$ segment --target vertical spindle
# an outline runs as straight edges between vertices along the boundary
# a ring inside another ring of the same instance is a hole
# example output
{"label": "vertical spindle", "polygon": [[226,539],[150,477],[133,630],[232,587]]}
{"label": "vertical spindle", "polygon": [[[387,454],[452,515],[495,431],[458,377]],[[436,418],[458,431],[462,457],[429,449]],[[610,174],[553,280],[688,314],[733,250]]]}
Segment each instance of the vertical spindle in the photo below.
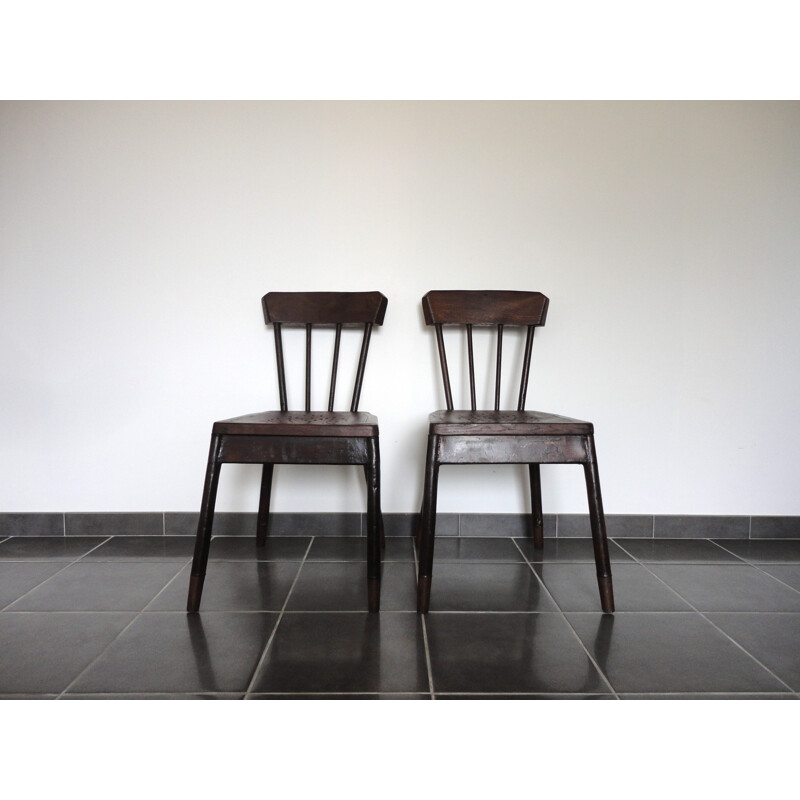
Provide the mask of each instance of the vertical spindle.
{"label": "vertical spindle", "polygon": [[333,411],[338,364],[342,324],[337,322],[336,327],[333,361],[330,387],[328,407],[329,412]]}
{"label": "vertical spindle", "polygon": [[504,328],[503,324],[498,324],[497,350],[496,361],[495,399],[494,410],[498,412],[500,403],[501,375],[502,351],[503,329]]}

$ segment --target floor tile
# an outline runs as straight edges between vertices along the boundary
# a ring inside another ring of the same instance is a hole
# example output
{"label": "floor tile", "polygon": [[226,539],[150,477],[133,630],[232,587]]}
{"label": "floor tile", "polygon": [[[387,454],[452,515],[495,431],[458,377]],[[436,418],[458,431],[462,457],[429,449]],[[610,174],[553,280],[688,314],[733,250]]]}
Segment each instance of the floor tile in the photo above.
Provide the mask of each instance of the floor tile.
{"label": "floor tile", "polygon": [[[257,513],[227,512],[216,512],[213,519],[212,536],[238,536],[255,537],[257,525]],[[199,512],[171,512],[164,515],[164,534],[169,535],[177,535],[196,536],[199,519]]]}
{"label": "floor tile", "polygon": [[292,536],[274,537],[269,537],[263,547],[257,546],[255,536],[246,537],[242,536],[214,536],[210,544],[209,555],[209,560],[275,561],[302,561],[311,543],[311,537]]}
{"label": "floor tile", "polygon": [[195,543],[193,537],[169,536],[118,536],[111,538],[86,556],[86,560],[131,560],[135,561],[150,560],[175,560],[186,561],[192,559]]}
{"label": "floor tile", "polygon": [[0,513],[0,537],[15,536],[63,536],[65,532],[63,513]]}
{"label": "floor tile", "polygon": [[134,615],[121,613],[83,613],[75,612],[52,614],[25,612],[16,613],[2,612],[0,618],[0,693],[59,693],[104,650],[131,620]]}
{"label": "floor tile", "polygon": [[[367,538],[362,536],[336,537],[315,537],[307,557],[307,561],[365,561],[367,557]],[[409,537],[386,537],[386,545],[382,555],[383,561],[414,561],[414,555],[413,540]]]}
{"label": "floor tile", "polygon": [[[607,536],[624,538],[633,537],[653,537],[653,517],[649,515],[615,515],[605,514]],[[559,539],[576,537],[585,538],[591,538],[591,528],[589,514],[558,514],[557,535]]]}
{"label": "floor tile", "polygon": [[800,593],[783,585],[757,568],[746,564],[736,565],[666,565],[651,565],[652,571],[699,611],[800,611]]}
{"label": "floor tile", "polygon": [[142,535],[154,536],[163,535],[164,531],[164,518],[162,513],[65,513],[65,531],[67,536],[119,536]]}
{"label": "floor tile", "polygon": [[800,517],[796,516],[752,516],[751,521],[750,539],[764,538],[800,538]]}
{"label": "floor tile", "polygon": [[250,692],[263,693],[288,692],[298,693],[385,692],[427,692],[429,688],[421,621],[418,615],[413,613],[332,613],[326,614],[284,613],[271,646],[250,688]]}
{"label": "floor tile", "polygon": [[303,513],[286,512],[270,514],[269,536],[291,535],[314,536],[360,536],[362,532],[361,513]]}
{"label": "floor tile", "polygon": [[335,694],[327,693],[307,693],[303,694],[287,692],[288,693],[252,693],[245,696],[246,700],[309,700],[313,701],[328,700],[431,700],[430,694],[414,693],[339,693]]}
{"label": "floor tile", "polygon": [[514,544],[512,539],[504,537],[461,537],[441,538],[437,537],[434,546],[434,559],[438,562],[450,561],[507,562],[520,562],[524,560],[520,551]]}
{"label": "floor tile", "polygon": [[64,568],[64,563],[54,562],[0,562],[0,610],[38,585],[58,571]]}
{"label": "floor tile", "polygon": [[426,623],[433,677],[434,692],[462,693],[607,693],[610,689],[561,615],[552,614],[439,614],[433,612],[426,617]]}
{"label": "floor tile", "polygon": [[106,541],[107,537],[62,537],[24,537],[12,538],[0,543],[0,560],[37,561],[72,561],[82,557]]}
{"label": "floor tile", "polygon": [[576,614],[568,613],[567,618],[608,678],[615,691],[622,693],[725,692],[785,692],[785,686],[697,613],[644,613],[605,615]]}
{"label": "floor tile", "polygon": [[556,611],[557,608],[527,564],[469,563],[445,563],[435,564],[432,577],[430,611]]}
{"label": "floor tile", "polygon": [[741,559],[722,547],[709,540],[701,539],[628,539],[621,543],[621,547],[636,559],[646,563],[672,562],[677,563],[741,563]]}
{"label": "floor tile", "polygon": [[224,693],[213,693],[209,692],[203,693],[135,693],[97,693],[91,694],[67,693],[62,695],[59,699],[64,700],[190,700],[243,700],[245,696],[242,692]]}
{"label": "floor tile", "polygon": [[[689,605],[648,571],[645,566],[632,564],[616,564],[611,568],[616,611],[691,611]],[[536,571],[560,608],[565,611],[601,612],[600,599],[595,566],[591,564],[535,564]]]}
{"label": "floor tile", "polygon": [[795,691],[800,691],[800,614],[762,613],[715,613],[707,615],[709,619],[791,687]]}
{"label": "floor tile", "polygon": [[796,590],[800,592],[800,564],[759,564],[760,569],[769,574]]}
{"label": "floor tile", "polygon": [[790,693],[689,693],[662,694],[655,693],[651,694],[620,694],[619,699],[624,700],[740,700],[797,700],[797,695]]}
{"label": "floor tile", "polygon": [[668,516],[656,515],[654,519],[654,538],[704,538],[747,539],[750,527],[750,518],[746,516],[686,516],[672,515]]}
{"label": "floor tile", "polygon": [[[571,538],[567,539],[545,539],[543,549],[536,549],[531,539],[517,539],[513,540],[528,560],[532,562],[583,562],[594,563],[595,559],[592,540],[584,538]],[[632,558],[627,554],[614,542],[608,541],[609,556],[612,562],[621,561],[631,562]]]}
{"label": "floor tile", "polygon": [[244,613],[204,612],[193,614],[167,612],[163,613],[141,614],[133,623],[69,689],[69,693],[175,693],[244,692],[279,616],[275,613]]}
{"label": "floor tile", "polygon": [[755,563],[800,563],[800,539],[761,539],[763,540],[729,541],[719,541],[720,545],[745,560]]}
{"label": "floor tile", "polygon": [[[416,536],[420,515],[416,513],[390,513],[383,513],[384,531],[387,538],[401,537],[412,538]],[[459,532],[459,514],[439,513],[437,517],[437,523],[436,527],[437,535],[446,536],[457,536]],[[365,513],[362,517],[362,531],[366,531],[367,525],[367,519]]]}
{"label": "floor tile", "polygon": [[460,700],[464,701],[477,700],[506,700],[510,701],[531,700],[617,700],[613,694],[554,693],[527,693],[507,694],[499,693],[495,694],[487,693],[460,694],[456,693],[436,693],[436,700]]}
{"label": "floor tile", "polygon": [[[307,562],[303,566],[286,607],[287,611],[367,611],[367,581],[366,564],[362,562]],[[381,587],[381,611],[416,611],[416,575],[413,563],[388,562],[383,564]]]}
{"label": "floor tile", "polygon": [[[493,514],[474,513],[460,515],[460,536],[494,536],[526,538],[532,536],[532,523],[530,515],[514,514]],[[544,536],[548,538],[555,537],[556,533],[556,516],[551,514],[543,514],[543,521]],[[439,534],[439,524],[437,520],[437,537]]]}
{"label": "floor tile", "polygon": [[6,611],[138,611],[144,608],[179,571],[180,565],[173,563],[140,563],[134,562],[105,564],[98,562],[81,561],[69,565],[52,578],[39,586],[11,605]]}
{"label": "floor tile", "polygon": [[[300,567],[300,562],[239,562],[215,561],[208,564],[199,611],[281,611]],[[191,565],[186,564],[175,580],[147,606],[146,611],[186,611]]]}

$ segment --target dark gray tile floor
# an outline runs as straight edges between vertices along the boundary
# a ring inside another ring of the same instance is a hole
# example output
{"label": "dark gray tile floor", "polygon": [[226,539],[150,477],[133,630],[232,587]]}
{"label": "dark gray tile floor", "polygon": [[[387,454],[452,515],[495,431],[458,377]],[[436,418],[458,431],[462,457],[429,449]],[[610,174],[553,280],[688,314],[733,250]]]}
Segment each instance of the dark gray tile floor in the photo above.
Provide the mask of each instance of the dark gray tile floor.
{"label": "dark gray tile floor", "polygon": [[409,536],[387,537],[380,615],[366,613],[365,540],[359,536],[273,536],[261,550],[249,536],[218,536],[213,540],[200,614],[184,613],[194,538],[186,536],[104,536],[18,536],[0,541],[0,699],[797,699],[800,694],[800,540],[662,539],[621,537],[610,542],[617,608],[615,616],[600,613],[590,540],[547,538],[540,552],[525,537],[442,537],[437,541],[430,614],[424,619],[415,614],[415,549]]}

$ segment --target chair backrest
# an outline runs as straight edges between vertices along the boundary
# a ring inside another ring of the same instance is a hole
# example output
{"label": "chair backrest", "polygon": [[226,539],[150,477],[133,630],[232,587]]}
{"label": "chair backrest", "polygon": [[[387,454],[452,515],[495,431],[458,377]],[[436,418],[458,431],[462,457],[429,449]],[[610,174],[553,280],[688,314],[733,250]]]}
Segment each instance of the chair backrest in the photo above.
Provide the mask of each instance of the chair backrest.
{"label": "chair backrest", "polygon": [[453,411],[453,401],[442,327],[446,325],[463,325],[466,330],[469,367],[471,410],[476,411],[475,375],[472,326],[497,326],[497,337],[494,408],[499,411],[500,399],[503,332],[505,326],[527,326],[527,335],[523,360],[517,410],[524,411],[529,376],[532,346],[535,328],[545,324],[549,301],[547,297],[538,292],[510,291],[430,291],[421,299],[426,324],[435,326],[446,401],[448,410]]}
{"label": "chair backrest", "polygon": [[306,336],[305,389],[305,411],[311,411],[311,339],[313,326],[335,326],[335,337],[328,405],[328,411],[333,411],[342,327],[360,327],[364,329],[350,411],[357,412],[371,334],[373,325],[382,325],[387,305],[387,298],[379,292],[269,292],[262,299],[265,322],[273,325],[275,341],[281,411],[288,411],[286,384],[286,375],[281,331],[283,326],[305,326]]}

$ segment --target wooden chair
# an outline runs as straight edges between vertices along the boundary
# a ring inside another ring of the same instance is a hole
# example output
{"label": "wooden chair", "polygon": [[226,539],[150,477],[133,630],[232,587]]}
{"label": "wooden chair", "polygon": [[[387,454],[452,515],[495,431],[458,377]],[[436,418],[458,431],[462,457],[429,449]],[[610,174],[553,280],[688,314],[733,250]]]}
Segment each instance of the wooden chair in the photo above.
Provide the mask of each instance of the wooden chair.
{"label": "wooden chair", "polygon": [[[220,468],[223,463],[248,463],[263,464],[257,527],[257,545],[264,546],[267,537],[273,469],[275,464],[330,464],[363,466],[367,485],[367,567],[368,609],[377,613],[380,603],[381,554],[383,530],[380,502],[380,467],[378,419],[358,409],[372,328],[383,323],[388,299],[378,292],[339,293],[327,292],[271,292],[262,298],[265,322],[273,325],[277,362],[280,410],[251,414],[214,423],[191,574],[187,605],[188,612],[198,612],[206,571]],[[336,326],[327,412],[311,412],[311,336],[314,326]],[[283,326],[305,326],[305,411],[288,411],[282,332]],[[363,327],[363,336],[349,413],[333,411],[342,328]]]}
{"label": "wooden chair", "polygon": [[[614,607],[612,583],[592,423],[547,413],[525,410],[534,329],[545,324],[549,299],[539,292],[491,291],[431,291],[422,298],[425,323],[435,327],[447,408],[430,414],[425,478],[420,524],[417,540],[419,550],[418,613],[428,613],[430,600],[439,466],[443,464],[470,464],[501,463],[529,465],[534,547],[543,548],[543,539],[540,463],[579,463],[584,467],[601,604],[604,612],[613,613]],[[497,326],[494,410],[477,411],[473,346],[473,326]],[[503,332],[505,326],[527,326],[527,332],[516,411],[500,411],[500,398]],[[465,325],[469,370],[471,410],[454,410],[443,332],[444,325]]]}

